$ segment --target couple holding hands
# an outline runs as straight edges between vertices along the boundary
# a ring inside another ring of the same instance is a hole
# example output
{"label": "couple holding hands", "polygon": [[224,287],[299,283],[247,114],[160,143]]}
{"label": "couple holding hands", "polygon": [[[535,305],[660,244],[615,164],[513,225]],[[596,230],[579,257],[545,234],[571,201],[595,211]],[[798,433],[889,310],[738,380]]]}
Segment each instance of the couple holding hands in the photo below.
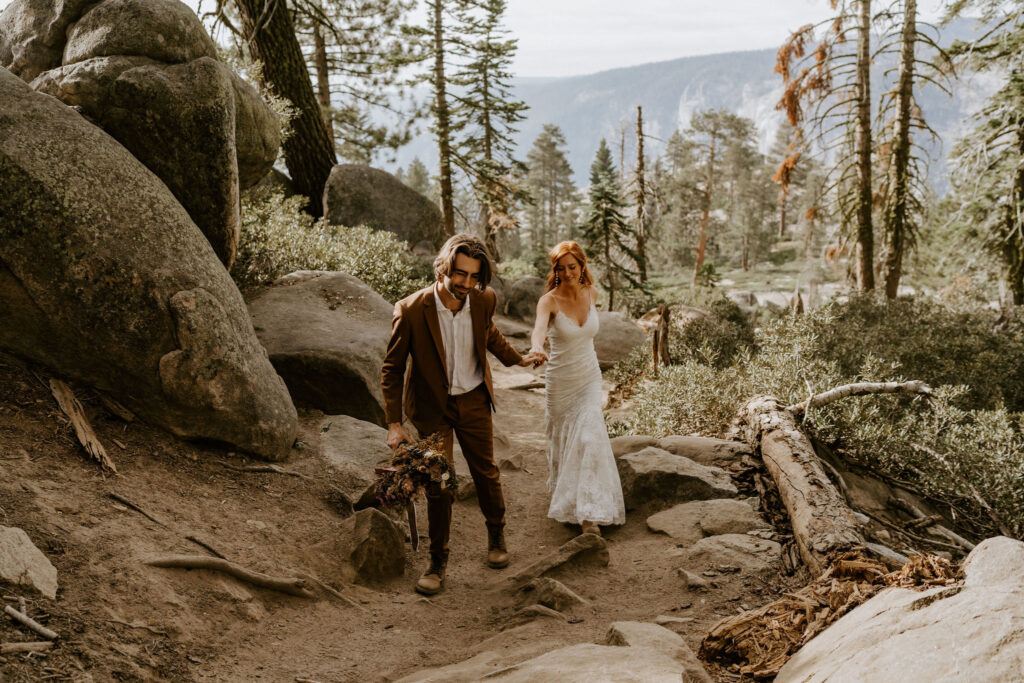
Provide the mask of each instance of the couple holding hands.
{"label": "couple holding hands", "polygon": [[[599,525],[625,523],[625,512],[620,482],[602,414],[601,374],[593,342],[598,329],[597,294],[581,246],[567,240],[550,251],[551,268],[545,293],[539,299],[530,350],[524,357],[511,346],[493,323],[497,295],[487,287],[495,270],[484,243],[476,237],[460,233],[447,240],[434,262],[435,283],[396,303],[391,335],[382,371],[382,385],[388,429],[387,443],[392,449],[412,440],[402,425],[403,411],[421,437],[440,432],[447,458],[452,461],[453,438],[457,437],[471,474],[488,531],[487,565],[497,569],[510,564],[504,535],[505,505],[499,470],[493,457],[493,426],[494,390],[485,352],[489,351],[507,366],[537,367],[546,362],[546,430],[551,500],[548,516],[561,522],[580,525],[583,533],[600,534]],[[416,584],[416,591],[431,595],[441,591],[446,573],[453,495],[435,486],[426,492],[431,562]],[[545,339],[550,340],[550,357],[543,352]]]}

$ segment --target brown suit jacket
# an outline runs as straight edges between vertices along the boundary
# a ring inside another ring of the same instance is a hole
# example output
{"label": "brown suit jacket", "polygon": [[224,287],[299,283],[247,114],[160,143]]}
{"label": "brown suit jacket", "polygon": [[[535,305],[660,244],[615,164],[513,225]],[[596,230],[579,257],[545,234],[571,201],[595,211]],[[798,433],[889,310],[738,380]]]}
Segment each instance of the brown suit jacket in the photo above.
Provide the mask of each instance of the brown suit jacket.
{"label": "brown suit jacket", "polygon": [[[448,383],[445,356],[432,285],[396,303],[392,331],[382,369],[381,383],[387,423],[402,422],[403,381],[408,358],[412,357],[412,366],[405,381],[404,411],[414,425],[431,428],[441,422],[448,395]],[[493,407],[494,397],[491,373],[486,358],[486,350],[491,351],[506,367],[518,363],[523,358],[494,326],[493,317],[496,305],[496,294],[489,288],[482,291],[474,287],[468,294],[477,354],[483,365],[485,385]]]}

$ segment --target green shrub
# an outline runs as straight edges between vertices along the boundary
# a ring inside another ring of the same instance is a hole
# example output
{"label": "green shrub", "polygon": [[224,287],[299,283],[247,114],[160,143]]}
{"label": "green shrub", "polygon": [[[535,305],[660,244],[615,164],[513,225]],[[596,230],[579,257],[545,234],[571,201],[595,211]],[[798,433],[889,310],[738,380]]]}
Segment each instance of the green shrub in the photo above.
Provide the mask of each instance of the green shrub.
{"label": "green shrub", "polygon": [[672,362],[677,364],[690,360],[696,360],[718,367],[731,365],[738,352],[753,346],[755,341],[753,327],[750,321],[737,304],[723,297],[712,300],[706,308],[711,315],[690,323],[681,329],[673,325],[669,335],[669,354]]}
{"label": "green shrub", "polygon": [[546,268],[542,273],[538,271],[536,264],[525,258],[520,257],[502,263],[498,265],[499,273],[503,279],[511,283],[528,276],[547,277],[547,272]]}
{"label": "green shrub", "polygon": [[[991,505],[999,522],[1018,538],[1024,529],[1024,427],[1019,409],[1009,410],[1010,401],[1020,401],[1020,365],[1024,348],[1024,337],[1013,322],[996,331],[994,312],[961,310],[924,300],[888,302],[858,297],[846,303],[835,303],[806,315],[786,316],[763,327],[752,345],[738,349],[730,363],[720,362],[709,341],[655,378],[635,379],[634,414],[618,432],[656,435],[696,433],[719,436],[746,399],[769,393],[787,405],[799,402],[813,394],[851,382],[922,379],[936,386],[937,396],[932,400],[906,395],[884,395],[844,399],[810,412],[804,427],[845,457],[880,472],[913,482],[929,497],[952,504],[980,537],[998,531],[998,525],[978,503],[973,491]],[[966,387],[965,380],[982,384]]]}
{"label": "green shrub", "polygon": [[395,301],[428,284],[430,268],[410,253],[404,243],[389,232],[372,230],[365,227],[343,227],[326,225],[322,220],[315,220],[300,210],[306,198],[298,196],[286,198],[276,193],[264,193],[242,200],[242,227],[238,252],[231,274],[240,287],[246,289],[265,284],[285,274],[298,270],[342,271],[357,277],[389,301]]}

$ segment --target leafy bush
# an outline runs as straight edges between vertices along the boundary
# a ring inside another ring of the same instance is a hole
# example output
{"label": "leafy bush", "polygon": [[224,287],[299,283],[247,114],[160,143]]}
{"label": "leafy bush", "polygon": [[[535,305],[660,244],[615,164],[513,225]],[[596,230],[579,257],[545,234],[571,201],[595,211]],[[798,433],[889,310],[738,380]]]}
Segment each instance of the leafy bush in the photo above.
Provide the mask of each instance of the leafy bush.
{"label": "leafy bush", "polygon": [[521,257],[504,262],[498,265],[499,272],[502,278],[509,282],[514,282],[524,277],[530,276],[547,277],[547,272],[546,268],[542,273],[538,271],[536,264],[522,257]]}
{"label": "leafy bush", "polygon": [[317,270],[342,271],[357,277],[389,301],[395,301],[429,283],[429,267],[410,254],[405,244],[389,232],[372,230],[365,227],[343,227],[326,225],[323,220],[316,220],[301,211],[305,198],[297,196],[286,198],[277,193],[263,193],[244,199],[242,207],[242,228],[238,252],[231,274],[241,289],[262,285],[295,270]]}
{"label": "leafy bush", "polygon": [[[923,379],[938,389],[932,400],[904,395],[887,395],[844,399],[810,412],[806,428],[845,456],[876,471],[914,482],[926,495],[949,504],[982,535],[997,532],[999,524],[1019,537],[1024,529],[1024,426],[1021,413],[1007,408],[1011,401],[1021,401],[1020,365],[1024,348],[1024,336],[1013,322],[996,332],[994,312],[958,310],[927,300],[887,302],[859,296],[846,303],[835,303],[806,315],[789,316],[770,323],[757,334],[756,347],[739,348],[731,363],[713,362],[693,352],[655,378],[635,380],[634,413],[621,432],[639,434],[721,434],[745,400],[761,394],[772,394],[788,405],[799,402],[811,395],[849,382]],[[994,509],[992,516],[980,506],[974,492]],[[965,380],[980,383],[966,387]]]}
{"label": "leafy bush", "polygon": [[724,367],[731,364],[739,352],[754,345],[754,333],[752,324],[737,304],[723,297],[711,301],[707,308],[710,315],[687,325],[681,329],[673,326],[669,335],[669,354],[673,363],[680,363],[690,360],[696,360],[718,367]]}

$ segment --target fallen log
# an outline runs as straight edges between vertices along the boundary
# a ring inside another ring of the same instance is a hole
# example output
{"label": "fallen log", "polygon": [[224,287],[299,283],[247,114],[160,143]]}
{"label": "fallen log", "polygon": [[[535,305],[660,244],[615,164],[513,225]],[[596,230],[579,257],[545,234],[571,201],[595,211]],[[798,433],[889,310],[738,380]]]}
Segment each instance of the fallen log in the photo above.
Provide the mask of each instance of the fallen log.
{"label": "fallen log", "polygon": [[740,411],[733,423],[733,428],[755,451],[759,448],[765,466],[775,481],[789,516],[801,558],[812,574],[816,576],[827,570],[830,554],[863,545],[864,539],[843,497],[828,478],[808,438],[799,428],[794,414],[772,397],[761,396],[750,400]]}
{"label": "fallen log", "polygon": [[230,561],[215,557],[192,555],[168,555],[150,559],[145,563],[151,566],[166,568],[206,569],[224,572],[238,579],[257,586],[305,598],[314,598],[315,595],[305,580],[295,577],[275,577],[248,569]]}

